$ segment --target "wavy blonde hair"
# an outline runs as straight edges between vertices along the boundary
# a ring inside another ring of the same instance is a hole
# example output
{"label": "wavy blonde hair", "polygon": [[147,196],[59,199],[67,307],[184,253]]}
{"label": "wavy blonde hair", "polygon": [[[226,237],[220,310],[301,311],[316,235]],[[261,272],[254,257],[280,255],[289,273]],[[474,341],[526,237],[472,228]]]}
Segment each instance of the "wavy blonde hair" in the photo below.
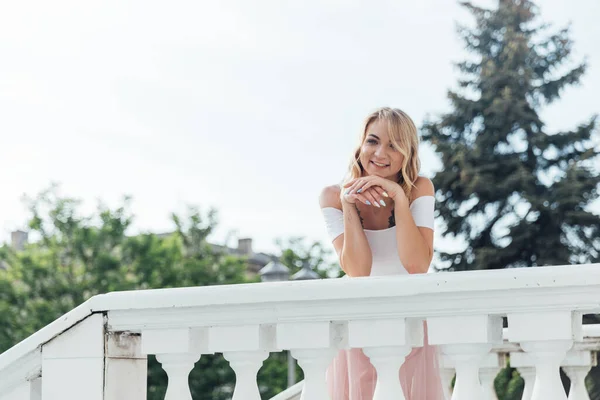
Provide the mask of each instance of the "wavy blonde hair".
{"label": "wavy blonde hair", "polygon": [[397,181],[401,186],[409,200],[417,179],[420,168],[420,161],[418,155],[418,150],[419,140],[416,126],[410,117],[400,109],[385,107],[376,110],[366,118],[360,139],[360,143],[354,152],[354,155],[350,164],[348,174],[346,181],[360,177],[364,175],[364,169],[360,162],[359,158],[362,146],[366,137],[368,128],[371,123],[380,120],[387,121],[390,140],[394,148],[404,156],[401,169],[398,174]]}

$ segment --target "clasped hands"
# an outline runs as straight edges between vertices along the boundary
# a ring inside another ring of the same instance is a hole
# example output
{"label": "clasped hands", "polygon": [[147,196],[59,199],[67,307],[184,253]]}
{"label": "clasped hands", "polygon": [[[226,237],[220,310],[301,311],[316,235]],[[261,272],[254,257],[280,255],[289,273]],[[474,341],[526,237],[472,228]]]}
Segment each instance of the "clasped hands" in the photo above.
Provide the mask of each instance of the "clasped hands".
{"label": "clasped hands", "polygon": [[386,198],[396,201],[398,197],[405,196],[403,189],[399,184],[391,180],[376,176],[368,176],[353,179],[345,184],[341,191],[341,200],[354,205],[358,201],[370,206],[374,206],[379,208],[388,205],[389,201],[386,204]]}

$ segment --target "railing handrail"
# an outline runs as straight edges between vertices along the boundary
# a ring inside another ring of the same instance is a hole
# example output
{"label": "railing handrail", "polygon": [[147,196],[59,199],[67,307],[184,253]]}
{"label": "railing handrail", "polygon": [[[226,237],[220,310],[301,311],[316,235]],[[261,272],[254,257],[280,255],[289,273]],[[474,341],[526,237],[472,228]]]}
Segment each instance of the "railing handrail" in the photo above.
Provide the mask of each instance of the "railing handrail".
{"label": "railing handrail", "polygon": [[[298,281],[244,284],[126,291],[106,293],[102,299],[103,311],[112,310],[123,310],[133,308],[140,310],[151,308],[216,306],[221,305],[299,301],[310,301],[361,298],[380,298],[465,291],[482,292],[536,288],[559,288],[588,286],[600,284],[600,263],[594,264],[491,270],[468,271],[457,273],[432,273],[426,274],[333,279],[310,281]],[[235,289],[235,296],[227,296]]]}
{"label": "railing handrail", "polygon": [[[310,320],[340,320],[356,318],[369,318],[374,308],[389,316],[419,317],[426,315],[465,315],[479,313],[504,314],[510,312],[553,310],[578,310],[584,312],[600,312],[600,264],[584,265],[428,274],[405,276],[381,277],[259,284],[251,284],[116,292],[95,296],[0,355],[0,373],[9,366],[94,313],[105,312],[112,313],[110,330],[139,330],[142,325],[147,327],[184,326],[209,326],[219,324],[267,323]],[[240,320],[240,307],[248,311],[246,319]],[[166,316],[163,310],[170,310]],[[237,311],[228,314],[227,310]]]}
{"label": "railing handrail", "polygon": [[7,350],[0,354],[0,373],[14,362],[37,350],[43,345],[86,318],[93,313],[94,305],[97,301],[97,297],[103,296],[99,295],[91,298],[72,310],[58,318],[46,326]]}
{"label": "railing handrail", "polygon": [[304,386],[304,382],[303,380],[299,382],[288,388],[271,398],[270,400],[289,400],[292,396],[296,396],[300,395]]}

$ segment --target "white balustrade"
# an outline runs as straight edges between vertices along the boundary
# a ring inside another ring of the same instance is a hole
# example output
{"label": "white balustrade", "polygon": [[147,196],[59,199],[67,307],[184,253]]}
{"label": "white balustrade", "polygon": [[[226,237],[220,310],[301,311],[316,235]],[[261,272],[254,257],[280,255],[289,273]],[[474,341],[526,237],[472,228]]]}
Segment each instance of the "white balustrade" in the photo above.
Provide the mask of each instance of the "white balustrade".
{"label": "white balustrade", "polygon": [[[423,321],[427,321],[429,342],[442,352],[442,374],[447,395],[454,400],[477,399],[494,400],[493,379],[507,357],[525,380],[524,400],[567,400],[558,374],[560,365],[572,380],[569,400],[587,400],[583,380],[590,367],[595,364],[594,352],[600,349],[600,330],[590,335],[581,325],[582,313],[600,313],[600,268],[596,265],[584,265],[420,275],[220,286],[111,293],[95,297],[0,355],[0,400],[146,399],[146,355],[155,355],[168,375],[167,400],[191,400],[189,373],[203,354],[222,353],[235,372],[236,384],[232,389],[233,400],[260,398],[257,373],[270,352],[290,350],[304,372],[306,380],[290,391],[289,399],[278,396],[278,400],[296,400],[300,390],[302,400],[329,400],[325,371],[340,349],[361,348],[377,370],[376,400],[405,398],[397,373],[411,349],[423,345]],[[503,342],[501,321],[503,316],[508,316],[508,329]],[[450,385],[455,370],[457,382],[451,394]]]}
{"label": "white balustrade", "polygon": [[141,351],[141,336],[138,334],[132,334],[128,332],[111,332],[105,335],[106,362],[105,367],[105,399],[116,400],[124,399],[133,400],[147,400],[147,357]]}
{"label": "white balustrade", "polygon": [[509,354],[511,367],[516,368],[524,382],[524,391],[522,396],[522,400],[531,400],[536,377],[535,363],[531,354],[522,352],[511,352]]}
{"label": "white balustrade", "polygon": [[592,367],[596,365],[596,354],[589,351],[571,350],[561,364],[563,370],[569,378],[571,382],[568,398],[568,400],[590,400],[585,384],[585,378]]}
{"label": "white balustrade", "polygon": [[399,378],[399,371],[407,356],[411,351],[413,347],[422,347],[424,334],[423,321],[419,320],[393,319],[374,319],[372,320],[358,320],[350,321],[348,325],[348,343],[350,348],[362,348],[366,356],[368,356],[377,373],[377,381],[373,400],[382,400],[393,399],[404,400],[406,397],[401,386]]}
{"label": "white balustrade", "polygon": [[270,351],[275,349],[275,327],[271,325],[234,325],[230,326],[211,327],[209,331],[209,347],[212,352],[224,352],[224,356],[236,374],[236,384],[232,400],[261,400],[257,379],[257,374],[265,359],[267,359]]}
{"label": "white balustrade", "polygon": [[[481,362],[490,351],[494,344],[502,343],[502,320],[500,316],[480,315],[468,315],[455,317],[432,317],[427,319],[429,330],[429,343],[433,345],[439,345],[442,352],[452,360],[456,370],[456,380],[451,400],[466,400],[474,398],[483,398],[483,392],[479,377],[479,370]],[[448,329],[451,325],[453,329]]]}
{"label": "white balustrade", "polygon": [[58,399],[73,400],[80,399],[103,400],[104,370],[104,318],[102,314],[94,314],[63,334],[51,340],[42,346],[42,399]]}
{"label": "white balustrade", "polygon": [[523,350],[532,356],[536,371],[536,377],[533,389],[532,400],[567,400],[567,396],[562,385],[559,368],[568,351],[572,348],[574,341],[583,339],[581,328],[582,319],[580,314],[572,311],[553,311],[541,312],[517,313],[508,314],[509,334],[508,339],[512,342],[518,342]]}
{"label": "white balustrade", "polygon": [[142,330],[142,352],[145,354],[155,354],[157,360],[162,366],[168,377],[168,383],[165,400],[192,400],[191,392],[189,388],[188,377],[195,364],[200,358],[202,353],[207,353],[207,330],[195,328],[168,328],[166,329],[148,329]]}
{"label": "white balustrade", "polygon": [[450,357],[441,353],[439,354],[440,362],[440,374],[442,382],[442,386],[444,391],[444,395],[447,400],[451,399],[452,391],[452,380],[454,379],[456,371],[455,370],[455,366],[453,361]]}
{"label": "white balustrade", "polygon": [[532,397],[536,374],[535,367],[522,367],[517,369],[519,373],[524,380],[524,389],[522,397],[522,400],[531,400]]}
{"label": "white balustrade", "polygon": [[491,352],[485,356],[480,364],[480,369],[479,374],[483,393],[482,400],[498,400],[494,386],[494,381],[500,370],[506,367],[506,354],[504,353]]}
{"label": "white balustrade", "polygon": [[339,329],[344,327],[334,326],[330,321],[322,321],[318,322],[308,322],[282,323],[277,325],[277,347],[284,349],[290,349],[293,357],[297,360],[305,375],[304,385],[301,400],[328,400],[329,396],[325,379],[327,368],[337,353],[339,340]]}

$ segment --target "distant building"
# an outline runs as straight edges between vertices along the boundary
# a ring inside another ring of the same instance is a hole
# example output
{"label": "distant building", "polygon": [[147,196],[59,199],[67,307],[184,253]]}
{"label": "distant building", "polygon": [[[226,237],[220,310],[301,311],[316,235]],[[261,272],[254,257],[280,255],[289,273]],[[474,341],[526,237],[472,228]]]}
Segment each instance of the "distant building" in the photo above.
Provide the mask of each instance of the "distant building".
{"label": "distant building", "polygon": [[[23,250],[25,246],[28,242],[28,232],[19,230],[11,232],[11,239],[10,246],[13,250],[18,251]],[[0,260],[0,269],[6,270],[9,268],[9,264],[4,261],[5,260]]]}
{"label": "distant building", "polygon": [[233,248],[220,245],[211,244],[216,250],[220,250],[227,254],[239,256],[243,257],[247,257],[248,263],[248,272],[251,274],[256,274],[276,256],[261,252],[257,253],[253,251],[251,238],[239,238],[237,248]]}
{"label": "distant building", "polygon": [[[231,247],[209,243],[209,244],[214,250],[223,252],[225,254],[243,257],[247,257],[247,271],[249,276],[254,276],[266,265],[278,256],[261,252],[254,252],[252,244],[253,244],[252,238],[239,238],[237,247]],[[158,237],[163,238],[170,236],[173,232],[163,233],[157,234]]]}
{"label": "distant building", "polygon": [[25,246],[28,242],[28,232],[18,230],[16,231],[11,232],[11,246],[15,251],[19,251],[23,250]]}

